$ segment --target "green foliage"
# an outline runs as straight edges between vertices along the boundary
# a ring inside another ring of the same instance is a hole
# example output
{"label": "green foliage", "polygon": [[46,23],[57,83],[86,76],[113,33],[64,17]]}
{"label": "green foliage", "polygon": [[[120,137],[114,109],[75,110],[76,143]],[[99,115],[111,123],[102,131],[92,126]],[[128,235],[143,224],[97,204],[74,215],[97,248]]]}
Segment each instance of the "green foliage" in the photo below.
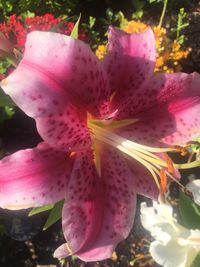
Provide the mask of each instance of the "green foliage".
{"label": "green foliage", "polygon": [[181,8],[179,11],[177,22],[176,28],[172,28],[171,31],[176,33],[176,41],[181,45],[183,44],[185,40],[185,36],[182,32],[185,28],[189,26],[189,23],[187,19],[187,14],[184,9],[185,8]]}
{"label": "green foliage", "polygon": [[165,0],[149,0],[147,1],[151,4],[154,3],[158,3],[163,2],[163,4]]}
{"label": "green foliage", "polygon": [[14,108],[9,106],[5,106],[4,109],[5,112],[9,120],[10,119],[11,119],[15,113],[15,112]]}
{"label": "green foliage", "polygon": [[10,106],[14,106],[15,105],[11,98],[3,92],[3,91],[0,87],[0,107]]}
{"label": "green foliage", "polygon": [[117,14],[120,25],[121,30],[125,25],[126,25],[128,21],[125,17],[123,13],[122,13],[120,10]]}
{"label": "green foliage", "polygon": [[0,14],[2,19],[4,19],[12,14],[16,14],[18,15],[25,12],[29,11],[38,15],[44,14],[47,13],[52,13],[56,16],[58,16],[62,14],[69,14],[69,13],[74,11],[77,6],[79,2],[79,0],[18,0],[1,0],[0,3]]}
{"label": "green foliage", "polygon": [[35,14],[34,12],[30,12],[28,9],[27,11],[25,11],[20,14],[22,21],[26,19],[27,18],[32,18],[36,15]]}
{"label": "green foliage", "polygon": [[200,155],[199,152],[200,154],[200,137],[196,138],[196,139],[193,143],[192,145],[191,143],[191,148],[192,152],[196,153],[197,156]]}
{"label": "green foliage", "polygon": [[47,205],[40,207],[33,208],[29,213],[28,216],[32,216],[46,211],[53,209],[54,205],[55,204],[50,204],[52,205]]}
{"label": "green foliage", "polygon": [[181,222],[184,227],[191,229],[200,229],[200,208],[191,198],[181,191],[180,190],[179,201],[179,209],[181,218]]}
{"label": "green foliage", "polygon": [[10,61],[6,59],[2,59],[1,57],[0,64],[0,74],[2,74],[3,75],[4,73],[5,75],[8,69],[11,65]]}
{"label": "green foliage", "polygon": [[75,39],[78,39],[78,35],[79,25],[81,17],[81,15],[80,15],[76,23],[75,24],[73,29],[70,35],[72,37]]}
{"label": "green foliage", "polygon": [[104,19],[103,17],[101,20],[106,26],[108,26],[115,23],[118,19],[118,13],[115,14],[113,10],[111,8],[107,8],[106,10],[106,14]]}
{"label": "green foliage", "polygon": [[1,124],[5,121],[11,119],[15,113],[15,111],[13,107],[6,106],[1,108],[0,109],[0,124]]}
{"label": "green foliage", "polygon": [[48,218],[43,228],[43,230],[46,230],[60,219],[62,215],[62,210],[64,202],[63,200],[58,202],[54,205],[54,206],[50,213]]}
{"label": "green foliage", "polygon": [[200,265],[200,254],[199,252],[193,262],[191,267],[199,267]]}
{"label": "green foliage", "polygon": [[1,88],[0,89],[0,124],[9,119],[12,118],[15,113],[14,107],[12,107],[16,105],[14,103],[9,96],[5,94]]}
{"label": "green foliage", "polygon": [[135,10],[132,14],[132,19],[141,19],[144,13],[144,7],[146,3],[144,2],[146,1],[137,0],[133,0],[135,1],[132,1],[133,6]]}
{"label": "green foliage", "polygon": [[88,22],[86,23],[82,23],[81,25],[86,31],[87,32],[89,33],[90,39],[90,44],[91,48],[95,50],[97,47],[100,41],[99,32],[94,29],[96,22],[96,18],[92,16],[89,16]]}
{"label": "green foliage", "polygon": [[64,202],[63,200],[53,204],[47,205],[40,207],[34,208],[29,212],[29,216],[32,216],[43,212],[50,211],[49,215],[45,224],[43,228],[43,230],[46,230],[55,223],[61,218],[62,209],[63,207]]}
{"label": "green foliage", "polygon": [[59,261],[60,266],[63,267],[65,266],[65,263],[66,259],[58,259]]}
{"label": "green foliage", "polygon": [[0,3],[0,11],[1,11],[4,18],[10,13],[13,11],[13,6],[14,2],[13,4],[14,1],[10,0],[1,0]]}

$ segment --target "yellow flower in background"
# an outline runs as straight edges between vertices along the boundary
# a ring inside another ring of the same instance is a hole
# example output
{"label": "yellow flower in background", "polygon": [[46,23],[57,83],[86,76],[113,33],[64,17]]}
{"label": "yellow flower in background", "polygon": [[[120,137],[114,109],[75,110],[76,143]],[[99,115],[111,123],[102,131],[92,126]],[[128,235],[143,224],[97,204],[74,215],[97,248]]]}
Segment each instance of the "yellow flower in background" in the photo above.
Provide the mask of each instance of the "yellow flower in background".
{"label": "yellow flower in background", "polygon": [[[167,73],[180,71],[183,69],[182,68],[179,62],[182,59],[186,59],[190,51],[190,49],[186,50],[182,50],[180,44],[179,44],[175,41],[172,42],[167,36],[167,31],[164,27],[156,26],[151,26],[153,31],[155,35],[157,54],[156,61],[155,72],[169,72]],[[141,32],[146,30],[150,26],[140,21],[137,21],[131,20],[121,29],[128,33]]]}
{"label": "yellow flower in background", "polygon": [[106,54],[107,50],[107,46],[102,44],[100,45],[98,45],[98,46],[95,53],[97,57],[101,60],[103,60]]}
{"label": "yellow flower in background", "polygon": [[136,33],[145,31],[149,26],[146,24],[138,20],[139,21],[135,21],[134,20],[130,21],[121,29],[128,33]]}

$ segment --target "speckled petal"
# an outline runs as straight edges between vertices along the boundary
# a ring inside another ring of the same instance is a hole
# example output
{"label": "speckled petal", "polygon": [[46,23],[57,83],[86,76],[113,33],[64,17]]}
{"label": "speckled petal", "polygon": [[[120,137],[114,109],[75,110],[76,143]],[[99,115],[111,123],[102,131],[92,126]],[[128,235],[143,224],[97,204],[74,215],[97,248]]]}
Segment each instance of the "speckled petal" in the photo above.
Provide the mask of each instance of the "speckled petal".
{"label": "speckled petal", "polygon": [[178,112],[174,113],[169,113],[166,107],[156,107],[155,109],[151,109],[148,113],[140,117],[140,121],[120,131],[118,134],[130,140],[149,146],[177,145],[184,145],[186,142],[190,141],[199,136],[200,130],[199,128],[200,124],[200,119],[198,115],[200,108],[200,104]]}
{"label": "speckled petal", "polygon": [[82,111],[81,112],[75,107],[71,105],[68,105],[63,112],[57,115],[50,114],[46,117],[41,117],[36,120],[37,129],[42,138],[48,143],[53,146],[59,149],[66,151],[72,151],[70,150],[76,151],[87,148],[91,146],[91,140],[89,130],[87,127],[87,116],[86,112]]}
{"label": "speckled petal", "polygon": [[115,108],[117,102],[124,93],[130,90],[135,90],[148,80],[153,73],[156,53],[155,48],[155,41],[153,33],[151,29],[149,29],[143,33],[137,33],[129,34],[119,30],[110,27],[108,36],[109,42],[109,46],[108,53],[104,61],[105,68],[108,74],[110,82],[110,86],[113,92],[117,92],[114,98],[112,103]]}
{"label": "speckled petal", "polygon": [[[118,243],[127,237],[133,225],[134,218],[135,214],[136,198],[135,187],[135,180],[133,179],[125,160],[119,156],[117,151],[113,149],[105,149],[102,153],[102,178],[104,182],[104,195],[105,193],[104,202],[104,206],[102,223],[101,228],[95,242],[91,243],[91,245],[81,251],[79,251],[78,256],[85,261],[91,261],[102,260],[111,257],[113,251]],[[98,214],[99,219],[101,214]]]}
{"label": "speckled petal", "polygon": [[[199,136],[200,130],[200,118],[198,114],[200,113],[200,82],[199,75],[195,73],[190,75],[184,74],[162,74],[156,75],[152,82],[149,84],[152,91],[152,99],[144,100],[148,95],[147,90],[141,100],[139,98],[135,106],[135,115],[131,114],[131,108],[124,113],[126,118],[130,116],[138,118],[138,122],[128,127],[124,132],[120,134],[131,140],[139,142],[143,144],[152,145],[156,145],[164,143],[168,145],[182,145],[191,140]],[[117,115],[120,117],[124,117],[122,113]]]}
{"label": "speckled petal", "polygon": [[[117,151],[113,150],[104,150],[102,153],[102,175],[100,178],[96,177],[97,180],[92,180],[90,175],[86,170],[92,169],[86,161],[87,160],[80,162],[82,166],[82,171],[74,169],[74,173],[79,177],[79,186],[76,181],[72,185],[71,194],[67,193],[71,199],[67,201],[64,207],[63,218],[63,225],[66,239],[69,241],[68,245],[63,245],[55,252],[55,256],[66,256],[70,254],[74,254],[85,261],[93,261],[102,260],[111,257],[113,251],[118,243],[127,237],[132,227],[135,213],[136,197],[134,190],[134,182],[124,159],[118,156]],[[83,174],[87,179],[87,185],[84,181],[85,189],[83,186]],[[91,190],[91,185],[94,188]],[[90,207],[90,212],[87,211]]]}
{"label": "speckled petal", "polygon": [[149,80],[147,84],[145,84],[140,88],[135,88],[131,91],[125,92],[123,96],[119,99],[118,104],[119,107],[118,110],[117,118],[121,119],[133,116],[137,116],[138,114],[143,113],[147,111],[151,108],[157,105],[164,105],[167,103],[169,104],[174,101],[181,100],[185,98],[191,97],[200,96],[200,89],[199,91],[200,83],[200,78],[199,74],[195,73],[190,74],[182,73],[173,73],[169,74],[159,73],[153,75]]}
{"label": "speckled petal", "polygon": [[132,174],[132,178],[135,182],[134,189],[137,194],[145,196],[151,199],[158,200],[158,198],[159,192],[155,182],[151,174],[146,168],[146,167],[139,163],[133,159],[127,160],[127,162]]}
{"label": "speckled petal", "polygon": [[[94,165],[92,152],[89,150],[77,154],[69,183],[67,188],[66,195],[66,199],[63,210],[63,214],[62,219],[64,236],[68,243],[68,245],[57,249],[54,255],[56,257],[65,252],[65,257],[71,254],[75,254],[79,255],[79,251],[83,249],[87,249],[87,246],[95,240],[101,228],[104,205],[104,198],[103,181],[98,176]],[[63,252],[63,247],[65,249]]]}
{"label": "speckled petal", "polygon": [[91,113],[98,114],[102,106],[105,107],[108,97],[108,84],[106,80],[106,76],[101,63],[92,52],[88,46],[81,41],[77,40],[65,35],[51,32],[45,32],[35,31],[28,34],[25,49],[24,57],[17,68],[7,79],[2,82],[2,87],[5,92],[10,95],[19,107],[31,117],[45,116],[46,109],[59,113],[68,102],[73,103],[81,109],[86,109]]}
{"label": "speckled petal", "polygon": [[54,203],[64,198],[67,183],[70,175],[72,163],[67,154],[59,151],[54,150],[45,143],[40,143],[37,147],[30,149],[22,150],[4,158],[0,162],[0,206],[9,209],[20,209],[39,206]]}

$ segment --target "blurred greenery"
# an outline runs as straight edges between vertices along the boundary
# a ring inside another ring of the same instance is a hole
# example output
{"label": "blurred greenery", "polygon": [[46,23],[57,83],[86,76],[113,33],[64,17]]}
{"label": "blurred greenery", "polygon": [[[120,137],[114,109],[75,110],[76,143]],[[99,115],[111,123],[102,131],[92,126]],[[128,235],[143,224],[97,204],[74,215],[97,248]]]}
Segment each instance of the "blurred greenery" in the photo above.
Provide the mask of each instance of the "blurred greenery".
{"label": "blurred greenery", "polygon": [[191,229],[200,229],[200,208],[191,198],[181,191],[180,190],[179,201],[179,209],[181,217],[181,222],[184,227]]}
{"label": "blurred greenery", "polygon": [[195,262],[193,262],[191,267],[199,267],[200,265],[200,254],[199,252],[194,261]]}
{"label": "blurred greenery", "polygon": [[8,16],[12,14],[16,14],[18,15],[27,11],[28,10],[37,14],[38,15],[46,13],[52,13],[57,16],[61,14],[66,14],[75,9],[79,1],[80,0],[55,0],[57,1],[51,0],[1,0],[0,3],[0,16],[3,20]]}
{"label": "blurred greenery", "polygon": [[[148,13],[152,8],[155,15],[158,10],[154,8],[157,6],[162,10],[163,0],[129,0],[125,1],[105,0],[41,0],[0,0],[0,20],[3,21],[12,14],[16,14],[19,15],[25,12],[29,11],[34,13],[38,15],[42,15],[45,13],[52,13],[56,16],[64,15],[71,15],[78,14],[82,13],[83,16],[87,15],[88,16],[90,15],[96,17],[104,17],[108,8],[112,9],[115,14],[121,10],[127,17],[131,18],[132,13],[135,18],[141,18],[144,13]],[[173,8],[176,12],[183,7],[187,8],[190,4],[190,0],[177,0],[175,1],[169,0],[169,4],[170,8]]]}

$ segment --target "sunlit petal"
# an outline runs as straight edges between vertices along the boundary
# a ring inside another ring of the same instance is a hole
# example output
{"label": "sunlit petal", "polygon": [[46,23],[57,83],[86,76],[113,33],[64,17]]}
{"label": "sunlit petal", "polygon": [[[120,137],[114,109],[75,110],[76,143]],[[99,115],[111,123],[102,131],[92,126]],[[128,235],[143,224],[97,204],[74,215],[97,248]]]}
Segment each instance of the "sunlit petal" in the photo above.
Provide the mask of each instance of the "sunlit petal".
{"label": "sunlit petal", "polygon": [[36,148],[23,150],[17,152],[7,157],[0,161],[0,206],[4,208],[13,209],[20,209],[51,204],[56,202],[64,198],[67,184],[69,179],[72,165],[71,161],[66,153],[54,150],[45,143],[40,143]]}

